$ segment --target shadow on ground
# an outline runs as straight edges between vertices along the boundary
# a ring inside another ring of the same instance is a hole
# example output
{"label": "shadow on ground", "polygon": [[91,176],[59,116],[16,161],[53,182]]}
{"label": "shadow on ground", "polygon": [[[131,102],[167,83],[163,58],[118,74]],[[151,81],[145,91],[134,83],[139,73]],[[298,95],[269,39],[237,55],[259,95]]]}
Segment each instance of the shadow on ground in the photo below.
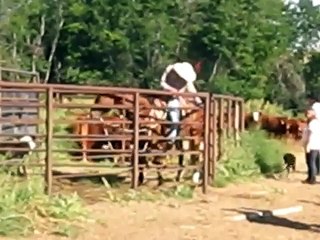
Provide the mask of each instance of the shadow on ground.
{"label": "shadow on ground", "polygon": [[311,201],[305,200],[299,200],[299,202],[304,203],[311,204],[316,206],[320,206],[320,202]]}
{"label": "shadow on ground", "polygon": [[[240,214],[244,214],[246,217],[247,221],[254,223],[271,225],[279,227],[289,228],[297,230],[306,230],[320,233],[320,225],[318,224],[311,224],[294,221],[291,220],[283,217],[280,217],[273,215],[272,211],[268,210],[255,209],[249,208],[243,208],[239,209],[224,209],[222,210],[236,212]],[[258,216],[257,212],[263,213],[262,214],[262,216]]]}

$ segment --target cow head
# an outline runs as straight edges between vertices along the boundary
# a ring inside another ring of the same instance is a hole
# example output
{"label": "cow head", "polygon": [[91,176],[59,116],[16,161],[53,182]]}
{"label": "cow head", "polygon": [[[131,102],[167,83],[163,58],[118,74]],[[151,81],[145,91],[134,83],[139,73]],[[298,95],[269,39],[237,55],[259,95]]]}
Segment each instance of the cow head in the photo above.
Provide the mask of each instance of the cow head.
{"label": "cow head", "polygon": [[261,111],[255,111],[253,112],[252,113],[252,117],[254,122],[259,122],[260,119],[262,114],[261,115]]}

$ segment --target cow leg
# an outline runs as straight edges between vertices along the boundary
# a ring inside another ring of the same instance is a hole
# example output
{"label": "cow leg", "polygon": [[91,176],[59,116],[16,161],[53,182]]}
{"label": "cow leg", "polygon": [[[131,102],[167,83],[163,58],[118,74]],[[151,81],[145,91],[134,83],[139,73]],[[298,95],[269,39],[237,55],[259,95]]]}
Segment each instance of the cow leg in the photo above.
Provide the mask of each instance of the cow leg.
{"label": "cow leg", "polygon": [[[138,181],[139,185],[142,185],[144,182],[145,177],[144,174],[144,167],[139,167]],[[142,165],[147,163],[147,161],[146,157],[139,157],[139,165]]]}
{"label": "cow leg", "polygon": [[84,143],[82,145],[82,162],[88,162],[88,152],[87,154],[88,145],[86,141],[84,141]]}
{"label": "cow leg", "polygon": [[[88,151],[87,153],[89,142],[87,140],[83,140],[82,143],[82,162],[88,162]],[[88,136],[89,134],[89,124],[85,123],[87,124],[81,124],[80,129],[81,129],[80,134],[83,136]]]}
{"label": "cow leg", "polygon": [[184,160],[184,156],[183,155],[179,155],[179,167],[180,169],[178,170],[176,180],[178,182],[180,182],[183,176],[184,172],[184,170],[180,168],[184,168],[183,167]]}
{"label": "cow leg", "polygon": [[[184,157],[183,155],[179,155],[179,168],[180,168],[177,173],[176,180],[178,182],[180,182],[183,176],[184,172],[183,165],[184,167]],[[178,141],[177,140],[175,144],[177,149],[177,150],[181,151],[182,149],[182,142],[183,141],[179,140]]]}
{"label": "cow leg", "polygon": [[[157,171],[158,182],[158,186],[160,186],[164,183],[164,179],[161,172],[161,168],[157,168],[156,172]],[[158,166],[162,164],[161,158],[163,157],[157,156],[156,156],[154,160],[152,162],[153,164],[158,165]]]}

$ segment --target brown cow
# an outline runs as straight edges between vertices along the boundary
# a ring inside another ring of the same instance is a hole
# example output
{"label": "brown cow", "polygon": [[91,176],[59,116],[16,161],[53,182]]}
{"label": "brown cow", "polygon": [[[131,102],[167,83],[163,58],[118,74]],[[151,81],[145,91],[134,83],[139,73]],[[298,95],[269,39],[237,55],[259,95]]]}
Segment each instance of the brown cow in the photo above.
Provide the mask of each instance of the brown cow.
{"label": "brown cow", "polygon": [[[120,121],[118,117],[102,117],[100,123],[96,123],[80,122],[73,124],[73,134],[80,135],[81,137],[93,135],[100,135],[103,137],[112,132],[115,132],[120,127],[120,123],[109,124],[105,124],[104,121],[105,120],[111,121],[114,120]],[[81,139],[79,143],[82,149],[82,161],[87,162],[88,160],[88,153],[85,151],[92,149],[104,149],[113,148],[113,145],[116,145],[116,148],[119,148],[120,141],[105,141],[90,139]],[[77,120],[84,121],[88,121],[93,120],[89,114],[83,114],[77,118]]]}
{"label": "brown cow", "polygon": [[303,130],[306,126],[306,121],[302,119],[288,119],[287,122],[287,132],[289,136],[296,140],[300,140],[302,137]]}
{"label": "brown cow", "polygon": [[245,116],[245,129],[248,129],[252,127],[256,127],[259,126],[260,121],[261,123],[261,119],[262,113],[259,111],[257,111],[255,112],[246,113]]}
{"label": "brown cow", "polygon": [[[122,115],[126,117],[131,120],[133,120],[134,104],[134,95],[132,94],[125,94],[107,93],[105,94],[101,94],[96,97],[94,104],[104,105],[106,106],[110,106],[110,108],[103,108],[95,107],[91,108],[91,113],[94,118],[96,118],[100,117],[102,113],[110,113],[111,110],[114,110],[114,105],[122,105],[128,108],[124,110],[119,114],[117,115]],[[146,97],[140,96],[138,97],[139,105],[140,109],[139,114],[142,118],[143,117],[149,116],[149,114],[151,110],[151,103]]]}
{"label": "brown cow", "polygon": [[[153,104],[159,107],[165,107],[166,97],[155,98],[157,97],[146,98],[140,95],[139,102],[140,109],[139,116],[141,122],[140,127],[148,130],[148,136],[164,136],[169,128],[167,125],[162,125],[154,121],[158,120],[166,120],[167,117],[166,110],[157,110],[151,107]],[[181,130],[181,136],[198,136],[197,140],[190,141],[190,146],[191,150],[198,150],[203,142],[199,141],[203,134],[203,126],[197,126],[188,122],[203,122],[203,109],[197,110],[189,110],[184,112],[182,122],[185,122]],[[132,121],[133,119],[133,95],[129,94],[105,94],[97,96],[94,104],[109,105],[109,106],[116,105],[126,105],[129,109],[125,111],[128,119]],[[148,149],[157,149],[168,150],[173,146],[164,141],[159,141],[153,140],[152,142],[148,141]],[[95,117],[99,116],[102,112],[106,112],[105,109],[92,108],[91,111]],[[175,145],[180,151],[183,148],[182,141],[177,141]],[[142,169],[140,169],[139,182],[143,181],[143,176]],[[179,156],[179,165],[183,166],[183,156]],[[161,183],[161,175],[158,171],[159,183]],[[159,157],[153,162],[160,164]],[[153,121],[156,123],[143,123],[143,121]],[[180,179],[181,173],[178,172],[177,179]],[[139,158],[140,162],[146,162],[146,160]],[[129,127],[132,131],[133,126]],[[98,112],[100,114],[94,114]]]}
{"label": "brown cow", "polygon": [[250,114],[246,114],[245,120],[245,124],[246,128],[250,128],[251,126],[255,126],[255,125],[266,131],[269,135],[271,135],[275,137],[280,137],[280,138],[286,135],[287,133],[287,117],[273,116],[267,115],[260,112],[253,112]]}

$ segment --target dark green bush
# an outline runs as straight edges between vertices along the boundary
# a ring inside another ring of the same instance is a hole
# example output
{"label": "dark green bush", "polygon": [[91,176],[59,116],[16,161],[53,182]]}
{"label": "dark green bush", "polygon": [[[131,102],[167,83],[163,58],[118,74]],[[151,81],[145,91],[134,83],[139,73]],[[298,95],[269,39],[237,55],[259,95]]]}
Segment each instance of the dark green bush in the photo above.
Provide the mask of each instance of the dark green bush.
{"label": "dark green bush", "polygon": [[283,168],[282,159],[285,150],[284,149],[283,143],[274,139],[270,139],[263,131],[255,131],[245,132],[241,134],[241,142],[237,147],[233,141],[227,138],[224,142],[223,147],[223,154],[217,166],[217,176],[214,185],[220,187],[224,187],[227,183],[259,176],[260,175],[266,175],[280,172]]}

